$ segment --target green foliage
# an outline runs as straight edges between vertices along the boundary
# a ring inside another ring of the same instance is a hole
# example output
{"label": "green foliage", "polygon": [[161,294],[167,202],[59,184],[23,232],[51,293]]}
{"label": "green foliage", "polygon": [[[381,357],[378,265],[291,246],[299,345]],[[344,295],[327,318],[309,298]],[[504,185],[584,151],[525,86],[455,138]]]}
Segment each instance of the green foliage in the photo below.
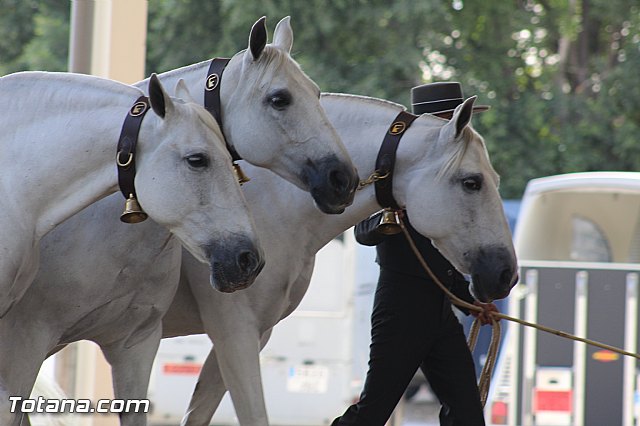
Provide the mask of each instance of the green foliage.
{"label": "green foliage", "polygon": [[0,0],[0,75],[23,70],[36,70],[63,71],[67,69],[70,9],[68,3],[54,0]]}
{"label": "green foliage", "polygon": [[[475,117],[473,124],[484,135],[495,169],[502,175],[502,195],[512,199],[520,196],[528,179],[551,174],[590,170],[640,170],[640,88],[637,71],[640,67],[640,6],[636,0],[480,0],[415,1],[411,0],[149,0],[147,72],[160,72],[217,56],[229,56],[246,47],[251,24],[265,14],[271,35],[278,20],[290,14],[295,37],[292,55],[324,91],[346,92],[379,97],[409,105],[409,88],[428,81],[455,80],[462,82],[466,95],[478,94],[480,103],[492,105],[491,110]],[[70,3],[57,0],[0,0],[0,74],[23,69],[61,70],[66,68]]]}

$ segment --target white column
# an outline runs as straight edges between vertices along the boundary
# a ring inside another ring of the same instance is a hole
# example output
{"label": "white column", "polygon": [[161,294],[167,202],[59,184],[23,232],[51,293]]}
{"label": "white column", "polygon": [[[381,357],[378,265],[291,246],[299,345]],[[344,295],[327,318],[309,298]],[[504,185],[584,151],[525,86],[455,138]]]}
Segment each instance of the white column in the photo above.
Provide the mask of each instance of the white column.
{"label": "white column", "polygon": [[95,7],[93,41],[92,74],[131,84],[146,77],[144,67],[146,52],[147,15],[147,0],[95,0]]}
{"label": "white column", "polygon": [[[71,25],[69,70],[108,78],[130,84],[145,78],[146,37],[147,29],[147,0],[72,0],[72,20]],[[73,374],[75,388],[72,396],[76,398],[87,398],[95,402],[99,399],[113,399],[110,367],[95,344],[85,341],[72,345],[58,355],[65,357],[64,351],[75,351],[75,371],[70,372],[65,369],[58,369],[60,375]],[[81,416],[81,426],[115,426],[119,424],[117,415]],[[65,390],[71,394],[70,389]]]}

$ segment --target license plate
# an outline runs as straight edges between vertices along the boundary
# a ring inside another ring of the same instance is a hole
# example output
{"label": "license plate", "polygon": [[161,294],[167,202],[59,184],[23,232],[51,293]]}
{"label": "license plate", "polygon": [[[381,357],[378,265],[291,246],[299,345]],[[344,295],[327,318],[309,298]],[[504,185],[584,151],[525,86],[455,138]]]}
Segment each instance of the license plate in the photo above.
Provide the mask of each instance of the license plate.
{"label": "license plate", "polygon": [[329,370],[326,366],[310,365],[302,365],[300,366],[294,366],[289,368],[287,383],[287,391],[294,393],[311,393],[313,394],[326,393],[328,389]]}

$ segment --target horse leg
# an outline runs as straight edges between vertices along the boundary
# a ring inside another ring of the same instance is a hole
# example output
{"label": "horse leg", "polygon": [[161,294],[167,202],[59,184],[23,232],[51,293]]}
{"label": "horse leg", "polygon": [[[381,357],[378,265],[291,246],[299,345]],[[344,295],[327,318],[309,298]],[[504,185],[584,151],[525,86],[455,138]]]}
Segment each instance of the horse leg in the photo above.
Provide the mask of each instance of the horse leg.
{"label": "horse leg", "polygon": [[[231,397],[239,422],[241,426],[268,426],[268,422],[261,378],[259,358],[260,346],[259,332],[252,327],[243,325],[235,327],[226,339],[215,339],[216,351],[222,377]],[[242,316],[237,320],[242,321]]]}
{"label": "horse leg", "polygon": [[126,347],[124,339],[113,344],[101,346],[105,357],[112,367],[112,374],[115,398],[127,401],[127,407],[130,411],[120,413],[120,426],[132,425],[139,426],[146,426],[147,420],[148,402],[140,401],[137,405],[130,400],[146,400],[153,361],[158,348],[162,333],[160,321],[156,328],[142,340],[136,342],[134,346]]}
{"label": "horse leg", "polygon": [[214,349],[212,348],[203,366],[189,404],[189,406],[181,422],[181,426],[207,426],[224,395],[227,389],[220,373],[217,357]]}
{"label": "horse leg", "polygon": [[[208,355],[201,371],[187,411],[182,421],[181,426],[205,426],[209,424],[223,397],[227,389],[222,378],[214,346]],[[271,329],[262,335],[261,344],[261,350],[265,346],[271,335]]]}
{"label": "horse leg", "polygon": [[[204,276],[197,278],[198,271],[202,273],[203,268],[188,267],[189,257],[183,259],[183,274],[198,306],[202,323],[207,333],[214,342],[214,346],[203,367],[187,413],[183,419],[182,426],[203,426],[208,424],[224,393],[226,383],[229,390],[241,425],[249,425],[253,419],[262,419],[260,424],[268,424],[261,379],[258,353],[249,361],[234,357],[234,353],[249,354],[246,350],[238,349],[232,350],[222,341],[222,336],[226,336],[230,339],[243,337],[246,347],[251,347],[251,343],[242,331],[241,327],[247,327],[246,331],[258,333],[255,325],[246,325],[253,323],[264,326],[259,320],[253,317],[253,311],[245,312],[244,315],[237,316],[238,311],[244,307],[251,306],[250,300],[240,300],[235,303],[217,307],[212,303],[208,303],[207,296],[210,289],[198,283],[206,282]],[[279,316],[280,320],[289,315],[297,306],[304,295],[308,287],[315,259],[311,258],[303,267],[300,273],[290,287],[290,306],[284,307]],[[249,396],[239,389],[240,395],[235,397],[231,383],[245,390],[249,381],[254,383],[251,396],[253,400],[241,397]],[[267,344],[272,332],[272,326],[260,335],[259,352]],[[229,360],[225,367],[219,358],[222,351],[229,354]],[[225,310],[231,304],[231,313]],[[221,376],[225,383],[219,384]],[[213,366],[217,362],[219,366]]]}
{"label": "horse leg", "polygon": [[[41,366],[51,345],[51,336],[40,324],[30,326],[27,318],[19,318],[15,321],[16,310],[12,310],[0,323],[0,376],[0,426],[28,426],[30,423],[27,415],[20,412],[21,401],[29,398]],[[9,397],[19,397],[21,400],[10,400]]]}

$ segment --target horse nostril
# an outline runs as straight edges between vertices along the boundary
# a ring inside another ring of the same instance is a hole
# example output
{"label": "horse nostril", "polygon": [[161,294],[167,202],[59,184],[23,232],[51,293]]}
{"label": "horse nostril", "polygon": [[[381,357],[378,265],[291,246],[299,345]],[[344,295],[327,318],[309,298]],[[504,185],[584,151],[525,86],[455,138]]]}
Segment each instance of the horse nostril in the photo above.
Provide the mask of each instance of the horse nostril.
{"label": "horse nostril", "polygon": [[258,260],[256,254],[252,251],[244,251],[239,254],[237,258],[237,264],[240,270],[246,273],[254,272],[253,271],[258,265]]}
{"label": "horse nostril", "polygon": [[513,273],[512,270],[508,269],[504,269],[500,275],[499,280],[500,285],[503,287],[511,287],[511,282],[513,277]]}
{"label": "horse nostril", "polygon": [[341,170],[334,170],[329,173],[329,182],[332,188],[339,192],[346,190],[349,184],[349,179],[348,174]]}

